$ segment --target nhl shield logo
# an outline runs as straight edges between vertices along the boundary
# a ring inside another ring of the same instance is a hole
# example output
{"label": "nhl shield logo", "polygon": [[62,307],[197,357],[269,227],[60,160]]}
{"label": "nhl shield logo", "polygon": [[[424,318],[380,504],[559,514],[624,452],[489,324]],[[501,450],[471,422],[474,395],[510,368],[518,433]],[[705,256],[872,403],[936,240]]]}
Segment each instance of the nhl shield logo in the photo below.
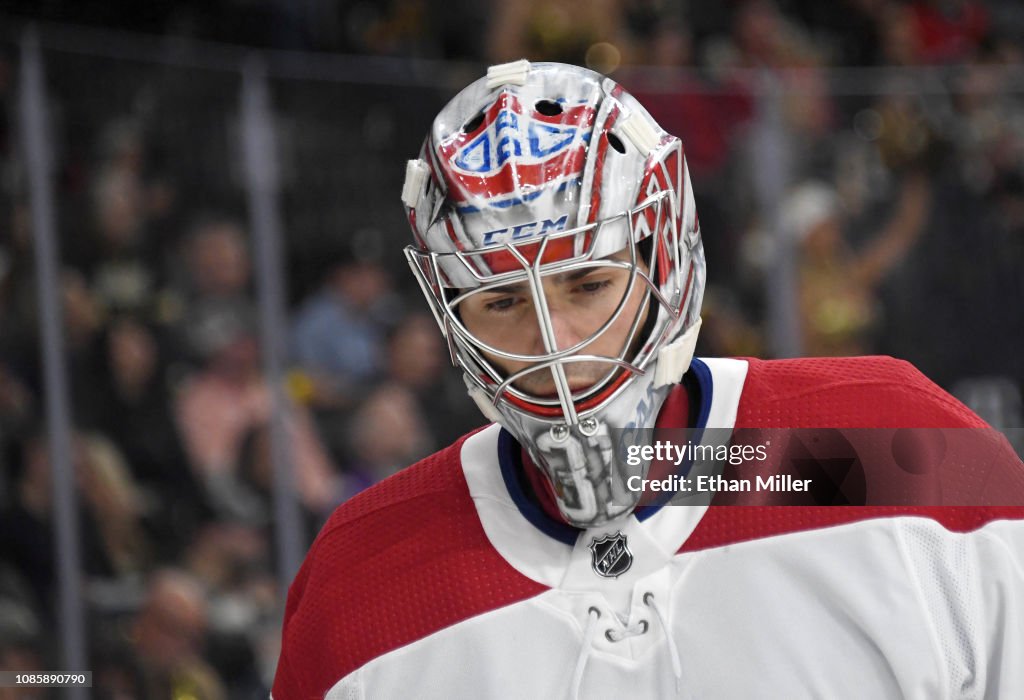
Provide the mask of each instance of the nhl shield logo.
{"label": "nhl shield logo", "polygon": [[627,539],[620,531],[612,535],[608,535],[600,539],[593,540],[589,547],[592,553],[592,567],[599,576],[610,578],[616,578],[630,569],[633,561],[633,556],[627,545]]}

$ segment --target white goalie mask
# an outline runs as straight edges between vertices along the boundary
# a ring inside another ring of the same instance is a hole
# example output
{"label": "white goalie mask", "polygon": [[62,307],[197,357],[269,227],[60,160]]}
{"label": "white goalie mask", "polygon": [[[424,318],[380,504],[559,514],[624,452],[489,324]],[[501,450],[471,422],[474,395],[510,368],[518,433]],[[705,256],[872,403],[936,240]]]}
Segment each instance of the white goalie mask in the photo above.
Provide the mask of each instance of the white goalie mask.
{"label": "white goalie mask", "polygon": [[[405,254],[447,341],[453,362],[463,370],[470,394],[488,418],[500,423],[518,440],[545,475],[565,520],[578,527],[598,525],[633,511],[641,494],[626,487],[631,476],[645,477],[650,464],[627,465],[624,444],[648,436],[666,396],[689,367],[697,335],[705,278],[703,248],[681,142],[658,126],[641,104],[612,80],[587,69],[561,64],[520,61],[490,68],[488,75],[465,88],[439,113],[417,159],[408,162],[402,197],[416,241]],[[596,273],[615,280],[614,297],[601,299],[602,316],[580,314],[572,335],[561,334],[550,291],[557,282]],[[514,295],[515,321],[505,324],[498,313],[484,331],[464,319],[459,307],[508,293]]]}

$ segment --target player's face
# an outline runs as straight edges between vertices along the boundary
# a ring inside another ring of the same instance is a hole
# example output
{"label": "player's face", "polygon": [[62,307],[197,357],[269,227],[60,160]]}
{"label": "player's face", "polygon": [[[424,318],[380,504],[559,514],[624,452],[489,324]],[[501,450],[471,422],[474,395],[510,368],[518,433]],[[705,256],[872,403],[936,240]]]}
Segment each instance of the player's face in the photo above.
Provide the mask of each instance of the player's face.
{"label": "player's face", "polygon": [[[556,349],[571,347],[590,337],[610,319],[628,291],[622,311],[607,329],[580,350],[578,354],[619,357],[629,340],[630,330],[638,314],[642,314],[638,327],[642,327],[648,313],[647,288],[638,277],[629,291],[630,270],[619,267],[593,267],[543,277],[543,287]],[[547,353],[535,300],[527,284],[523,282],[473,294],[459,304],[459,311],[463,324],[476,338],[493,347],[512,354],[543,355]],[[608,362],[584,362],[564,364],[570,387],[574,392],[589,388],[607,376],[612,367]],[[551,369],[542,368],[516,379],[514,387],[536,396],[554,396],[556,391]],[[486,358],[509,376],[535,363],[504,358],[485,352]],[[630,251],[622,251],[608,259],[630,262]],[[647,269],[641,260],[637,264],[645,274]]]}

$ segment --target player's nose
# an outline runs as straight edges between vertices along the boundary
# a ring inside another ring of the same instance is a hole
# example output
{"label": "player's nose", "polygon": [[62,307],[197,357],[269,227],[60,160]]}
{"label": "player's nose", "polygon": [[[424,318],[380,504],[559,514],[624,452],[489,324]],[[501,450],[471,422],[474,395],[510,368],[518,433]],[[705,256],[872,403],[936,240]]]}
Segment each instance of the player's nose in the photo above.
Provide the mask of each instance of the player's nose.
{"label": "player's nose", "polygon": [[563,350],[579,343],[584,337],[579,328],[578,314],[573,314],[570,309],[556,306],[549,309],[549,314],[551,329],[551,334],[554,341],[554,350]]}

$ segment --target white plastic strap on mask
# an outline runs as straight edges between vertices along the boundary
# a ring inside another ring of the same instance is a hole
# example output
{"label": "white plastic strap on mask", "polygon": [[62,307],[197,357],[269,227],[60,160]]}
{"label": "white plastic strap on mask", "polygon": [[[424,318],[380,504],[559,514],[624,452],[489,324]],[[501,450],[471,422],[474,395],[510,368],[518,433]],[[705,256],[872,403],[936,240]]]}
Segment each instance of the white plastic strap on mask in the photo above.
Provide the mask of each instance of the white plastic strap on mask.
{"label": "white plastic strap on mask", "polygon": [[657,132],[641,114],[634,112],[627,116],[619,123],[618,128],[636,147],[644,155],[650,154],[659,143],[660,138]]}
{"label": "white plastic strap on mask", "polygon": [[417,159],[407,161],[405,179],[402,190],[401,197],[404,204],[410,208],[415,208],[419,198],[423,192],[424,187],[429,175],[429,169],[427,164],[422,160]]}
{"label": "white plastic strap on mask", "polygon": [[699,317],[683,335],[660,350],[655,370],[654,387],[659,387],[678,383],[689,367],[692,360],[700,327],[702,322]]}
{"label": "white plastic strap on mask", "polygon": [[488,68],[487,75],[487,89],[493,89],[505,85],[525,85],[530,68],[530,62],[525,59],[521,59],[513,62],[495,65]]}
{"label": "white plastic strap on mask", "polygon": [[472,382],[469,378],[464,376],[464,380],[466,384],[468,393],[484,416],[489,420],[496,423],[502,423],[502,416],[484,390]]}

